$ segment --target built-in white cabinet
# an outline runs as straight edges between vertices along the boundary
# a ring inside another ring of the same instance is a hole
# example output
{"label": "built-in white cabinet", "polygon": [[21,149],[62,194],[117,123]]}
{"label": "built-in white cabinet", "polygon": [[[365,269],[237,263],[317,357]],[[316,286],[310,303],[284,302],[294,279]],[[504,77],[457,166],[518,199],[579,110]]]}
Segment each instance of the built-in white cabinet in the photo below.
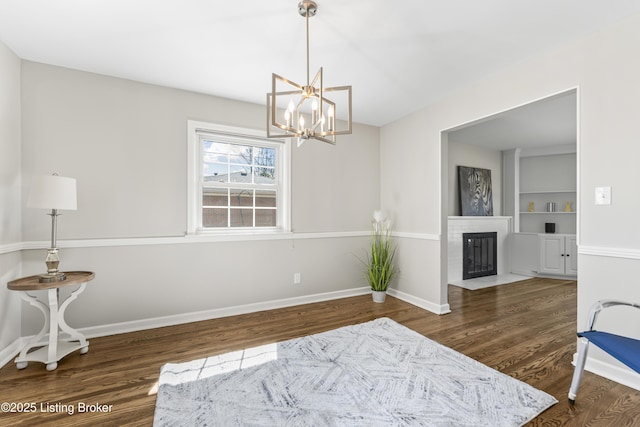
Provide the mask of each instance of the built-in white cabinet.
{"label": "built-in white cabinet", "polygon": [[539,236],[539,273],[543,274],[560,275],[568,275],[573,276],[577,275],[577,254],[576,235],[571,235],[543,234]]}

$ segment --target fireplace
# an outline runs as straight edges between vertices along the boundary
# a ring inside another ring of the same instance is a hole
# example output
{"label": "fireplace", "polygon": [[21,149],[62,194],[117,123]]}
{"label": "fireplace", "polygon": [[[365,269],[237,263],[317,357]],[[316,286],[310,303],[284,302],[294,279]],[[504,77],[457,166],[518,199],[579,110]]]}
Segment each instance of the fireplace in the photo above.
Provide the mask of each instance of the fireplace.
{"label": "fireplace", "polygon": [[481,232],[479,233],[463,233],[463,280],[497,274],[497,232]]}

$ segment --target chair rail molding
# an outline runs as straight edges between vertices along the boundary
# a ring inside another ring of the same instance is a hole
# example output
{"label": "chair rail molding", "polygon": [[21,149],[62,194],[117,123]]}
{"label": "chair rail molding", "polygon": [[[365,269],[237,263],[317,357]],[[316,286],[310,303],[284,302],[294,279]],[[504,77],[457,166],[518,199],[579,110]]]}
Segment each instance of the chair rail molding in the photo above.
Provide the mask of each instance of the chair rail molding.
{"label": "chair rail molding", "polygon": [[583,255],[606,257],[640,260],[640,249],[620,248],[602,247],[594,246],[578,245],[578,254]]}

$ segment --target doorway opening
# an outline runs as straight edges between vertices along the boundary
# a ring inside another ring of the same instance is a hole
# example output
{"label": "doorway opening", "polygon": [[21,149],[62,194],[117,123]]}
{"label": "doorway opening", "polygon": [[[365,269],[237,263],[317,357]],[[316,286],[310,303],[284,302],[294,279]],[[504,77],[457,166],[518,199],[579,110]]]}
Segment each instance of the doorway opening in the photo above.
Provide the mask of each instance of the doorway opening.
{"label": "doorway opening", "polygon": [[[443,238],[442,251],[446,256],[441,275],[442,288],[445,293],[449,284],[475,289],[503,284],[538,276],[540,257],[538,246],[539,235],[545,233],[546,224],[553,223],[562,228],[559,233],[577,236],[579,217],[577,153],[578,141],[578,89],[572,89],[443,131],[441,135],[442,199],[442,236],[447,235],[447,239]],[[501,219],[508,222],[508,239],[498,242],[497,269],[495,278],[479,284],[470,282],[484,280],[479,278],[463,279],[461,271],[452,272],[451,265],[459,266],[463,247],[462,235],[453,230],[468,219],[471,224],[480,224],[484,221]],[[463,217],[461,212],[457,178],[457,166],[487,169],[491,170],[494,216],[480,217]],[[556,174],[571,177],[562,188],[553,188],[549,182],[555,177],[548,166],[531,168],[532,165],[561,165],[565,160],[557,161],[562,156],[569,157],[569,167],[558,166]],[[520,177],[520,163],[523,158],[538,160],[523,162],[525,171],[538,169],[543,172],[535,183],[530,174]],[[546,212],[547,202],[563,207],[562,211]],[[451,239],[461,239],[460,243]],[[577,279],[575,275],[567,279]]]}

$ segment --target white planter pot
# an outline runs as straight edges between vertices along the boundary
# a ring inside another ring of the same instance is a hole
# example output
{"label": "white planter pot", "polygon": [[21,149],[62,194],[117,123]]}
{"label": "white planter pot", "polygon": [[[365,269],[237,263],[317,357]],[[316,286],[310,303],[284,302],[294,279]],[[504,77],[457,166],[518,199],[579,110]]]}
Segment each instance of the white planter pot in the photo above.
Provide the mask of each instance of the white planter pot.
{"label": "white planter pot", "polygon": [[377,303],[382,303],[385,301],[386,295],[386,291],[376,291],[372,290],[371,292],[372,292],[373,301]]}

